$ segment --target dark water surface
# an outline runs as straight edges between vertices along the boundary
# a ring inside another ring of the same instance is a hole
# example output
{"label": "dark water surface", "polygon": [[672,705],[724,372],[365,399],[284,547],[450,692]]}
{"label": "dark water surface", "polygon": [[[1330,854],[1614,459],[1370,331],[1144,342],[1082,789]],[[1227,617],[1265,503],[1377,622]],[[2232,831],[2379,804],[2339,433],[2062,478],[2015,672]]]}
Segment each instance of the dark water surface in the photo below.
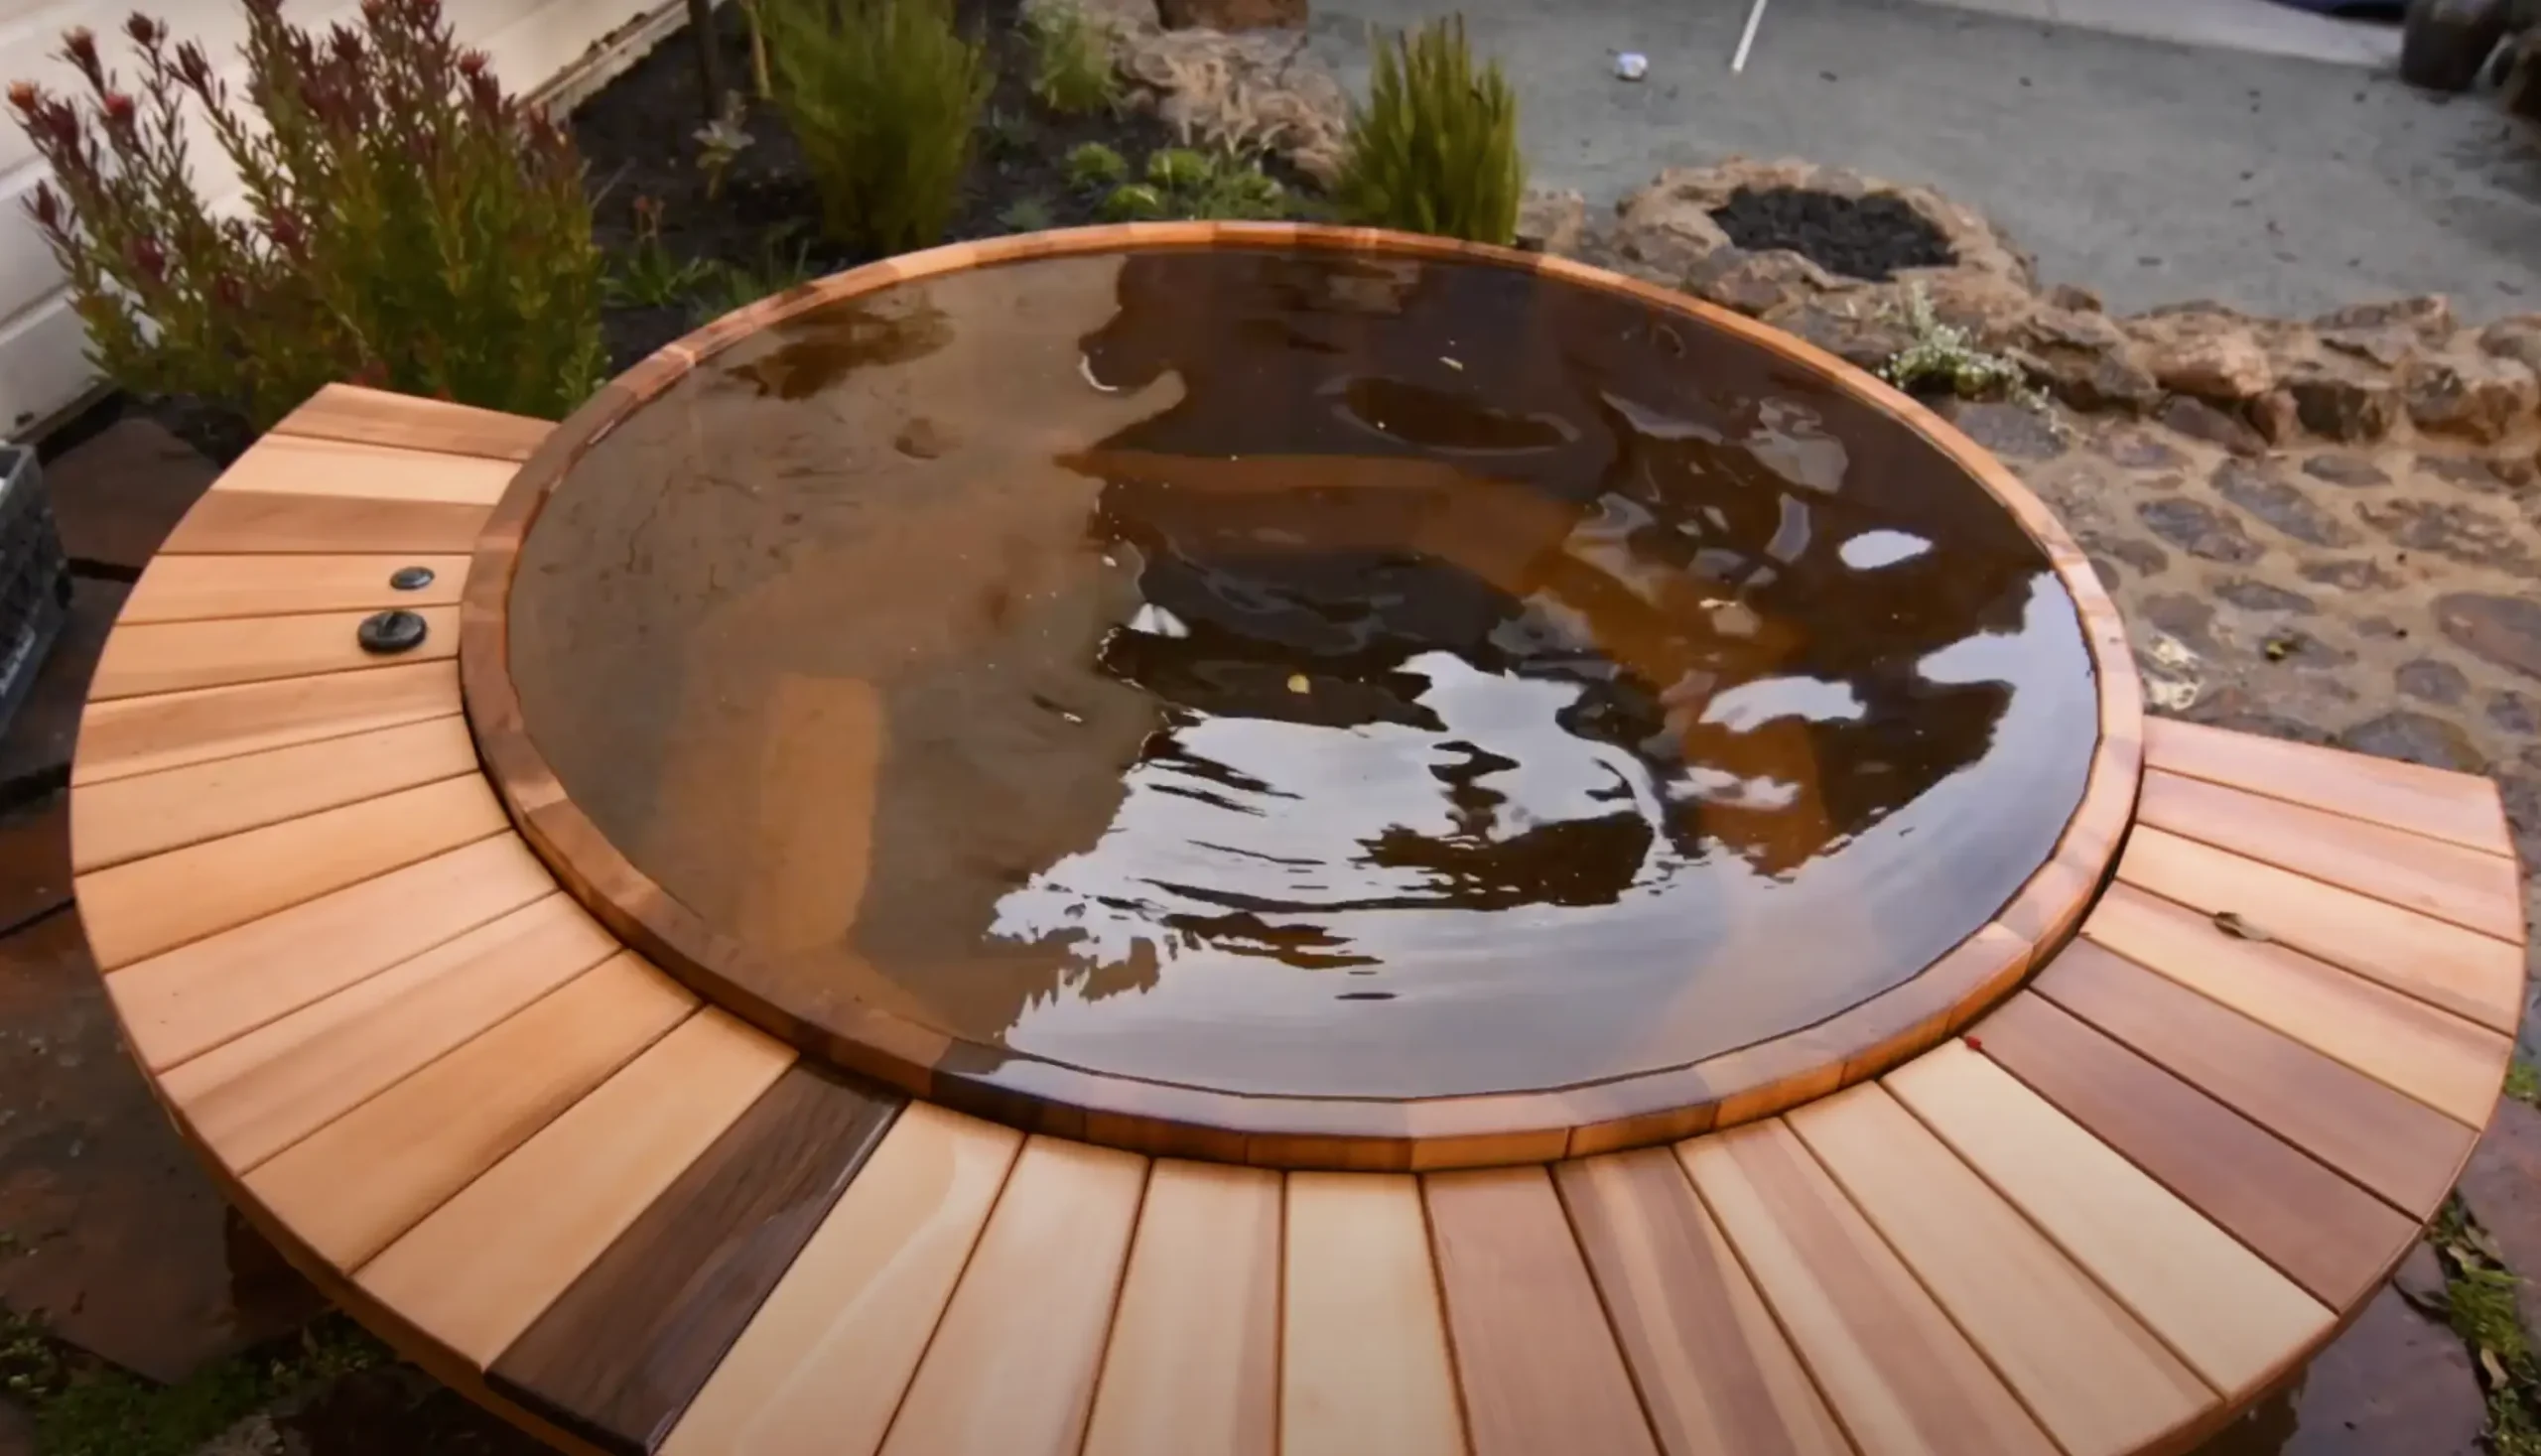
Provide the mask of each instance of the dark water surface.
{"label": "dark water surface", "polygon": [[1908,977],[1986,920],[2045,857],[2079,798],[2096,728],[2091,671],[2070,598],[2012,517],[1918,435],[1768,352],[1630,299],[1506,268],[1226,248],[1041,260],[964,272],[826,308],[721,355],[605,436],[559,488],[529,537],[512,600],[512,663],[529,731],[593,822],[657,882],[786,980],[884,1005],[973,1040],[1114,1073],[1243,1091],[1408,1097],[1562,1085],[1680,1063],[1807,1024]]}

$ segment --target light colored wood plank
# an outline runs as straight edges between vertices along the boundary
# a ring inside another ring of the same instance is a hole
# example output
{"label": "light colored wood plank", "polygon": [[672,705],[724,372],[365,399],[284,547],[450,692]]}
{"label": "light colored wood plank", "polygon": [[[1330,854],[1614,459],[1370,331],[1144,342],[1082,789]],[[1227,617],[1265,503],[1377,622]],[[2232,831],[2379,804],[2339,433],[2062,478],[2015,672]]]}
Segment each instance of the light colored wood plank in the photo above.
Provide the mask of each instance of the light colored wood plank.
{"label": "light colored wood plank", "polygon": [[569,897],[557,892],[165,1072],[160,1083],[201,1140],[235,1173],[252,1168],[619,951],[617,942]]}
{"label": "light colored wood plank", "polygon": [[1422,1183],[1473,1456],[1526,1456],[1557,1449],[1591,1450],[1610,1456],[1656,1453],[1657,1445],[1548,1174],[1540,1165],[1426,1174]]}
{"label": "light colored wood plank", "polygon": [[1381,1451],[1393,1456],[1464,1456],[1467,1446],[1418,1184],[1411,1175],[1293,1172],[1287,1176],[1283,1292],[1280,1449],[1287,1456],[1321,1456],[1349,1450]]}
{"label": "light colored wood plank", "polygon": [[689,1016],[697,1003],[689,992],[624,952],[528,1006],[263,1163],[243,1179],[250,1192],[336,1269],[352,1272]]}
{"label": "light colored wood plank", "polygon": [[432,605],[416,612],[428,623],[425,641],[390,660],[363,650],[355,635],[369,613],[360,611],[119,626],[108,638],[90,688],[90,701],[104,701],[334,672],[350,672],[377,667],[385,661],[420,662],[455,657],[458,643],[458,607]]}
{"label": "light colored wood plank", "polygon": [[2522,1009],[2523,956],[2515,947],[2498,939],[2147,826],[2139,826],[2130,837],[2117,871],[2121,880],[2208,915],[2229,913],[2277,941],[2509,1035],[2515,1030]]}
{"label": "light colored wood plank", "polygon": [[456,716],[83,787],[69,798],[72,869],[85,872],[474,772],[477,759],[466,721]]}
{"label": "light colored wood plank", "polygon": [[1147,1158],[1114,1149],[1036,1135],[1027,1139],[882,1445],[883,1456],[1075,1456],[1085,1436],[1095,1384],[1148,1168]]}
{"label": "light colored wood plank", "polygon": [[460,554],[469,551],[492,507],[471,501],[404,498],[383,499],[221,488],[215,484],[169,535],[161,550],[179,554],[344,554],[377,553]]}
{"label": "light colored wood plank", "polygon": [[288,432],[263,435],[213,485],[214,492],[284,494],[387,500],[459,501],[491,507],[517,470],[512,462],[313,437]]}
{"label": "light colored wood plank", "polygon": [[1699,1193],[1863,1456],[2052,1456],[2058,1449],[1787,1125],[1775,1119],[1676,1144],[1676,1152]]}
{"label": "light colored wood plank", "polygon": [[2511,855],[2511,837],[2496,788],[2484,779],[2416,764],[2159,718],[2145,720],[2146,767],[2213,782],[2498,855]]}
{"label": "light colored wood plank", "polygon": [[[242,555],[197,556],[162,554],[154,558],[135,586],[117,622],[123,625],[456,604],[460,599],[469,559],[457,555]],[[400,591],[389,584],[393,574],[410,566],[431,570],[434,580],[418,590]]]}
{"label": "light colored wood plank", "polygon": [[106,978],[107,989],[139,1060],[154,1072],[166,1070],[556,891],[554,879],[517,837],[502,833],[116,970]]}
{"label": "light colored wood plank", "polygon": [[1272,1456],[1275,1441],[1282,1180],[1274,1171],[1168,1159],[1151,1169],[1084,1447],[1085,1456],[1184,1456],[1196,1452]]}
{"label": "light colored wood plank", "polygon": [[659,1456],[873,1456],[1012,1165],[1021,1134],[932,1105],[911,1102],[663,1443]]}
{"label": "light colored wood plank", "polygon": [[274,426],[273,433],[516,462],[526,461],[555,427],[550,422],[464,405],[337,383],[328,385]]}
{"label": "light colored wood plank", "polygon": [[2137,813],[2140,822],[2519,945],[2524,942],[2519,876],[2513,860],[2197,779],[2148,771],[2143,778]]}
{"label": "light colored wood plank", "polygon": [[1787,1118],[1792,1127],[2069,1456],[2124,1456],[2182,1427],[2215,1403],[2215,1395],[2154,1336],[1876,1083],[1865,1083],[1798,1110]]}
{"label": "light colored wood plank", "polygon": [[83,713],[71,779],[74,788],[253,752],[398,726],[460,712],[462,701],[455,660],[441,660],[88,704]]}
{"label": "light colored wood plank", "polygon": [[2511,1043],[2496,1033],[2279,944],[2228,935],[2196,911],[2122,884],[2111,885],[2084,923],[2090,941],[2276,1029],[2474,1127],[2485,1125],[2501,1083]]}
{"label": "light colored wood plank", "polygon": [[1554,1179],[1662,1447],[1672,1456],[1850,1456],[1851,1448],[1719,1230],[1701,1206],[1675,1157],[1664,1148],[1645,1149],[1553,1164]]}
{"label": "light colored wood plank", "polygon": [[2336,1316],[2229,1235],[1998,1066],[1959,1043],[1947,1043],[1889,1075],[1885,1084],[1910,1110],[2229,1398],[2250,1394],[2311,1341],[2326,1336]]}
{"label": "light colored wood plank", "polygon": [[74,885],[97,964],[108,972],[202,937],[259,919],[327,893],[506,830],[502,812],[482,778],[471,773],[80,875]]}
{"label": "light colored wood plank", "polygon": [[432,1338],[480,1368],[489,1364],[794,1062],[793,1048],[711,1006],[690,1017],[518,1146],[362,1267],[355,1278],[360,1287]]}

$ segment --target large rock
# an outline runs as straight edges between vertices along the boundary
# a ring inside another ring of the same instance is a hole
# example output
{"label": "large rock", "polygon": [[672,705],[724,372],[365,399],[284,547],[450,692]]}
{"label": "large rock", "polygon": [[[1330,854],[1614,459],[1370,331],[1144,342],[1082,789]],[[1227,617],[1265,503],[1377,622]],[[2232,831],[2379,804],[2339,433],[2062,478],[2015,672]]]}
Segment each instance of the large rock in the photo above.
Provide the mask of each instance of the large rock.
{"label": "large rock", "polygon": [[2393,381],[2366,366],[2326,356],[2296,364],[2285,380],[2296,405],[2300,424],[2313,434],[2341,442],[2367,442],[2385,438],[2403,416],[2400,391]]}
{"label": "large rock", "polygon": [[[1148,29],[1132,19],[1115,22],[1120,69],[1137,84],[1136,98],[1186,140],[1242,152],[1267,152],[1282,159],[1319,184],[1329,187],[1340,176],[1348,123],[1348,97],[1325,63],[1303,49],[1304,37],[1262,31],[1233,34],[1211,29]],[[1124,0],[1101,0],[1107,10]]]}
{"label": "large rock", "polygon": [[1576,256],[1586,240],[1586,203],[1581,194],[1575,191],[1551,191],[1537,189],[1529,191],[1521,200],[1515,240],[1519,248],[1558,256]]}
{"label": "large rock", "polygon": [[1877,372],[1913,342],[1913,335],[1897,313],[1862,295],[1834,295],[1783,305],[1762,315],[1763,321],[1825,350],[1866,371]]}
{"label": "large rock", "polygon": [[2455,315],[2449,299],[2441,295],[2424,295],[2351,306],[2318,317],[2313,326],[2322,331],[2373,330],[2390,327],[2408,328],[2430,342],[2441,341],[2456,331]]}
{"label": "large rock", "polygon": [[2515,359],[2484,352],[2463,350],[2421,355],[2411,360],[2401,379],[2410,417],[2421,429],[2461,435],[2485,443],[2498,442],[2541,409],[2541,382],[2527,365]]}
{"label": "large rock", "polygon": [[2024,335],[2011,350],[2027,370],[2060,400],[2080,411],[2113,410],[2139,415],[2158,405],[2163,392],[2142,358],[2142,351],[2123,328],[2097,311],[2066,307],[2051,301],[2032,311],[2025,322]]}
{"label": "large rock", "polygon": [[2537,372],[2541,372],[2541,314],[2528,314],[2501,320],[2489,326],[2479,335],[2480,347],[2489,354],[2518,361]]}
{"label": "large rock", "polygon": [[2214,313],[2185,312],[2146,317],[2135,321],[2130,331],[2143,349],[2145,364],[2164,389],[2235,405],[2263,396],[2275,383],[2273,363],[2252,332],[2230,317]]}
{"label": "large rock", "polygon": [[1823,269],[1799,253],[1781,250],[1747,252],[1730,247],[1713,253],[1697,262],[1685,276],[1682,288],[1705,301],[1755,318],[1775,311],[1815,300],[1837,290],[1835,280]]}

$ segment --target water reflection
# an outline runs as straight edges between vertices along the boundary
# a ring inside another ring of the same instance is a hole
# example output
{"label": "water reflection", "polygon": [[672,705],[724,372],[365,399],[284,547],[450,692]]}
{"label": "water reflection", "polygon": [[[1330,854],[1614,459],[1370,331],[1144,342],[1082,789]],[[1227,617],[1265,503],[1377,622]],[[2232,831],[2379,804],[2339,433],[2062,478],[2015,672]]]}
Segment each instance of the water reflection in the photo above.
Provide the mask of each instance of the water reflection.
{"label": "water reflection", "polygon": [[1412,1096],[1564,1083],[1685,1061],[1818,1019],[1915,971],[1986,918],[2045,855],[2079,794],[2096,716],[2072,604],[2009,517],[1905,429],[1745,345],[1622,299],[1498,268],[1224,250],[1033,261],[893,289],[749,341],[653,402],[589,452],[532,532],[514,596],[513,663],[528,726],[578,803],[651,876],[804,994],[881,1003],[961,1035],[1114,1072],[1254,1091],[1297,1090],[1301,1057],[1320,1092]]}

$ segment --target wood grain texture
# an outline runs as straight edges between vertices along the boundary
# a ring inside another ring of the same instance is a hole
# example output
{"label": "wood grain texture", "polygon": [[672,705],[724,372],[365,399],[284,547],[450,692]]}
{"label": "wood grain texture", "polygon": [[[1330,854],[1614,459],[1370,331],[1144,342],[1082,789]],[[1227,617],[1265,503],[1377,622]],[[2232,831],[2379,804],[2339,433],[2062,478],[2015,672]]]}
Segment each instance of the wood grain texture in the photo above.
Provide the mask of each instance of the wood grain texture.
{"label": "wood grain texture", "polygon": [[85,872],[471,773],[477,760],[464,720],[455,716],[82,787],[70,800],[71,859],[74,871]]}
{"label": "wood grain texture", "polygon": [[441,717],[461,711],[462,702],[455,663],[442,660],[91,704],[83,712],[70,780],[74,787]]}
{"label": "wood grain texture", "polygon": [[2085,924],[2085,935],[2093,942],[2252,1017],[2474,1127],[2485,1125],[2499,1088],[2511,1046],[2506,1037],[2278,944],[2250,940],[2222,932],[2208,917],[2120,883],[2108,889]]}
{"label": "wood grain texture", "polygon": [[1622,1456],[1659,1450],[1547,1171],[1536,1167],[1425,1174],[1422,1184],[1473,1456],[1525,1456],[1556,1449],[1590,1450]]}
{"label": "wood grain texture", "polygon": [[1979,1027],[1983,1053],[2333,1309],[2344,1310],[2362,1301],[2419,1230],[2417,1224],[2325,1165],[2041,996],[2023,993],[2001,1007]]}
{"label": "wood grain texture", "polygon": [[889,1127],[904,1099],[797,1062],[695,1161],[505,1350],[488,1371],[490,1384],[605,1450],[643,1456],[654,1451]]}
{"label": "wood grain texture", "polygon": [[1676,1152],[1698,1191],[1857,1447],[1868,1456],[2049,1456],[2059,1450],[1870,1224],[1784,1123],[1776,1119],[1678,1144]]}
{"label": "wood grain texture", "polygon": [[471,773],[83,874],[76,879],[76,893],[97,962],[107,972],[336,890],[504,831],[502,812],[481,779]]}
{"label": "wood grain texture", "polygon": [[426,606],[416,611],[428,625],[424,642],[391,658],[371,653],[360,647],[355,633],[370,612],[354,611],[119,626],[108,640],[89,690],[92,703],[333,672],[352,672],[392,663],[422,662],[456,656],[458,616],[455,606]]}
{"label": "wood grain texture", "polygon": [[2126,883],[2211,916],[2228,913],[2274,940],[2505,1034],[2513,1034],[2523,1007],[2523,954],[2502,940],[2144,825],[2131,836],[2117,874]]}
{"label": "wood grain texture", "polygon": [[1554,1180],[1661,1447],[1670,1456],[1850,1456],[1850,1446],[1710,1215],[1702,1208],[1674,1155],[1652,1148],[1555,1164]]}
{"label": "wood grain texture", "polygon": [[182,1112],[197,1136],[235,1174],[247,1171],[618,952],[617,943],[567,897],[553,893],[163,1072],[160,1089]]}
{"label": "wood grain texture", "polygon": [[[244,1175],[245,1187],[335,1269],[352,1272],[691,1015],[695,998],[655,970],[622,952],[430,1064]],[[403,1301],[381,1294],[390,1307],[406,1310]]]}
{"label": "wood grain texture", "polygon": [[2512,855],[2512,843],[2499,794],[2488,780],[2412,763],[2159,718],[2146,723],[2145,754],[2150,768],[2225,785],[2497,855]]}
{"label": "wood grain texture", "polygon": [[[456,604],[464,585],[468,559],[458,555],[271,556],[246,555],[201,556],[160,555],[143,572],[119,620],[124,625],[353,610],[365,611]],[[411,566],[431,570],[434,579],[417,590],[400,590],[390,585],[392,575]]]}
{"label": "wood grain texture", "polygon": [[191,510],[170,535],[162,550],[179,554],[308,554],[333,555],[406,552],[439,555],[468,553],[489,510],[475,502],[421,498],[370,498],[215,488]]}
{"label": "wood grain texture", "polygon": [[2228,1398],[2250,1395],[2297,1351],[2330,1333],[2335,1315],[2229,1235],[1998,1066],[1964,1046],[1952,1044],[1891,1074],[1884,1086]]}
{"label": "wood grain texture", "polygon": [[1410,1175],[1298,1172],[1287,1175],[1281,1346],[1280,1434],[1282,1456],[1319,1456],[1350,1450],[1384,1451],[1391,1456],[1464,1456],[1468,1449],[1419,1186]]}
{"label": "wood grain texture", "polygon": [[2138,812],[2143,823],[2519,945],[2524,935],[2519,878],[2513,859],[2197,779],[2150,771],[2144,777]]}
{"label": "wood grain texture", "polygon": [[914,1102],[903,1111],[856,1179],[803,1249],[664,1442],[661,1456],[873,1456],[1012,1166],[1022,1136],[1007,1128]]}
{"label": "wood grain texture", "polygon": [[555,892],[555,882],[515,836],[496,835],[124,967],[107,977],[107,992],[144,1068],[159,1073]]}
{"label": "wood grain texture", "polygon": [[2192,1422],[2213,1402],[2213,1394],[2160,1341],[1877,1084],[1864,1084],[1793,1113],[1788,1124],[2069,1456],[2125,1456]]}
{"label": "wood grain texture", "polygon": [[1026,1141],[882,1444],[884,1456],[1075,1456],[1085,1436],[1098,1372],[1148,1169],[1146,1157],[1036,1135]]}
{"label": "wood grain texture", "polygon": [[317,438],[291,432],[273,432],[261,437],[216,480],[211,490],[236,494],[293,494],[313,497],[378,500],[445,500],[492,507],[515,472],[514,463],[439,452]]}
{"label": "wood grain texture", "polygon": [[476,457],[509,462],[525,461],[555,428],[552,422],[448,402],[332,382],[272,427],[277,434]]}
{"label": "wood grain texture", "polygon": [[2423,1223],[2437,1211],[2475,1135],[2471,1128],[2251,1018],[2092,944],[2078,941],[2036,979],[2032,990],[2392,1203],[2401,1212]]}
{"label": "wood grain texture", "polygon": [[1283,1183],[1276,1172],[1181,1160],[1158,1160],[1152,1166],[1103,1366],[1084,1450],[1085,1456],[1185,1456],[1196,1451],[1241,1456],[1273,1456],[1276,1444],[1279,1276]]}
{"label": "wood grain texture", "polygon": [[480,1367],[490,1364],[783,1074],[794,1061],[793,1050],[711,1006],[688,1018],[468,1185],[358,1270],[357,1283],[431,1337]]}

